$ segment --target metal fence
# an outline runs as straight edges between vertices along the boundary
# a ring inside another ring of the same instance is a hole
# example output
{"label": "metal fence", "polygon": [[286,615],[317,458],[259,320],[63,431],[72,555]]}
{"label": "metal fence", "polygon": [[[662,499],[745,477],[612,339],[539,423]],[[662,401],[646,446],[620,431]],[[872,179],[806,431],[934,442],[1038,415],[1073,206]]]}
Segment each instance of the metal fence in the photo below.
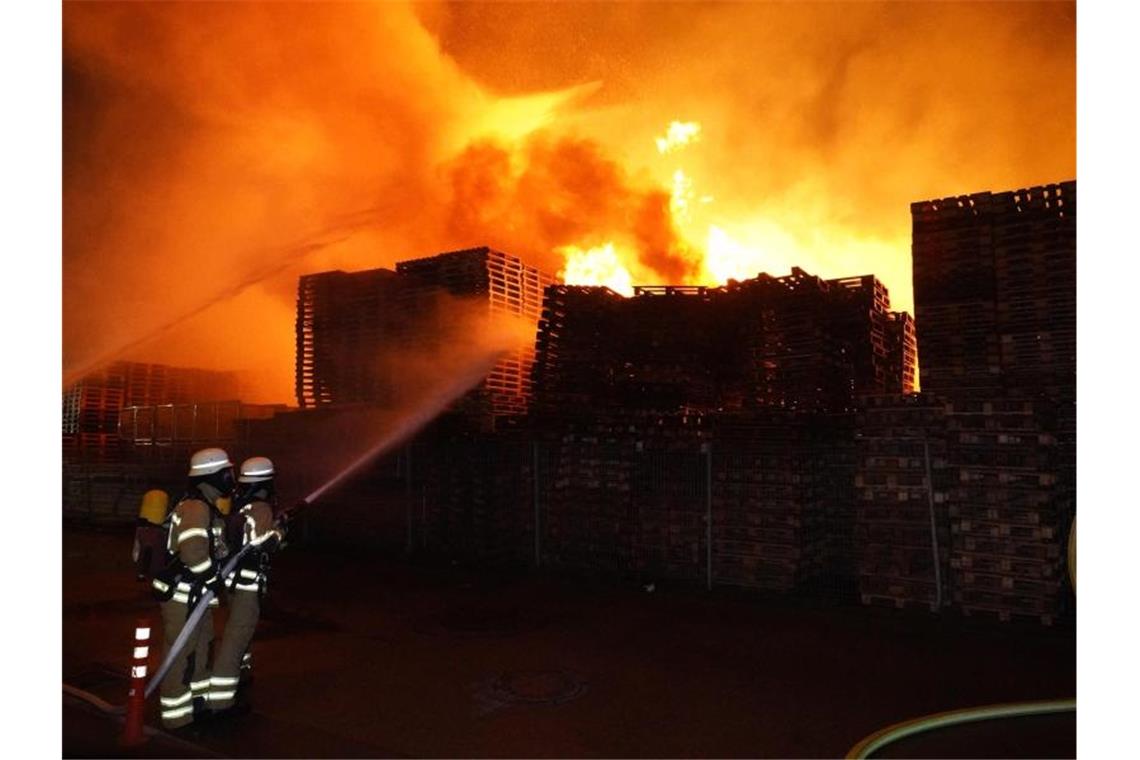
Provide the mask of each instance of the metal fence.
{"label": "metal fence", "polygon": [[796,472],[786,467],[788,457],[765,457],[757,452],[719,454],[713,443],[657,448],[638,441],[604,441],[568,436],[566,440],[509,440],[439,443],[409,447],[402,454],[404,551],[434,553],[478,562],[555,569],[598,576],[634,578],[642,581],[669,580],[702,587],[733,586],[785,592],[804,588],[854,595],[853,501],[830,493],[818,461],[805,461]]}

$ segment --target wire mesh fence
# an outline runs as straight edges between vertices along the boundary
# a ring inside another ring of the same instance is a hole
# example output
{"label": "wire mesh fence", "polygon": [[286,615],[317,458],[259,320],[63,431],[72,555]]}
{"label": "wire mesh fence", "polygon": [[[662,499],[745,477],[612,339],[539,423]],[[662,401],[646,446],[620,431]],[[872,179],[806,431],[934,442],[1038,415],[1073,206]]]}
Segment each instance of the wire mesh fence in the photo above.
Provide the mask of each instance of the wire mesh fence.
{"label": "wire mesh fence", "polygon": [[771,424],[752,447],[719,445],[712,438],[681,442],[660,431],[575,431],[553,438],[520,436],[472,441],[435,441],[412,446],[404,456],[417,464],[405,473],[405,548],[482,562],[546,568],[581,574],[650,582],[666,580],[708,589],[727,586],[777,591],[825,592],[855,598],[854,507],[850,497],[854,460],[849,447],[822,448],[823,456],[808,451],[819,441],[814,431]]}

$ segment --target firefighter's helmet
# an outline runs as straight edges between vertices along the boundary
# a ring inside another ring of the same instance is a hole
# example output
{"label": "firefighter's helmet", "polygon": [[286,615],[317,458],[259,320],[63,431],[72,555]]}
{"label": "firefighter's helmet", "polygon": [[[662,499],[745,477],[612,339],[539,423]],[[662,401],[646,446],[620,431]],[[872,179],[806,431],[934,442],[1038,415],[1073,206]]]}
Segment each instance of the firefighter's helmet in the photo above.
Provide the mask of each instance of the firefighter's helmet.
{"label": "firefighter's helmet", "polygon": [[154,525],[161,525],[165,519],[169,504],[169,496],[164,490],[152,489],[144,493],[138,517]]}
{"label": "firefighter's helmet", "polygon": [[275,477],[275,471],[273,463],[269,458],[260,456],[247,459],[242,463],[238,480],[242,483],[256,483],[271,480]]}
{"label": "firefighter's helmet", "polygon": [[206,476],[217,473],[227,468],[232,468],[233,464],[224,450],[219,448],[208,448],[197,451],[193,454],[190,461],[189,477],[197,477]]}

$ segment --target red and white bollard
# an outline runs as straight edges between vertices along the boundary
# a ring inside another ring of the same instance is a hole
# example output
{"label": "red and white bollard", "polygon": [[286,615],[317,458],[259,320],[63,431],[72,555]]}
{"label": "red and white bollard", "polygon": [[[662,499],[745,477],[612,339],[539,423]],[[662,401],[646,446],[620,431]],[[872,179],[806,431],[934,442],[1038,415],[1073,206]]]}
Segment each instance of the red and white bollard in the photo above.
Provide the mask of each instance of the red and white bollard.
{"label": "red and white bollard", "polygon": [[131,671],[130,688],[127,701],[124,728],[121,743],[125,746],[135,746],[144,742],[146,738],[143,730],[146,704],[145,695],[149,657],[149,647],[151,635],[151,621],[147,618],[139,618],[136,623]]}

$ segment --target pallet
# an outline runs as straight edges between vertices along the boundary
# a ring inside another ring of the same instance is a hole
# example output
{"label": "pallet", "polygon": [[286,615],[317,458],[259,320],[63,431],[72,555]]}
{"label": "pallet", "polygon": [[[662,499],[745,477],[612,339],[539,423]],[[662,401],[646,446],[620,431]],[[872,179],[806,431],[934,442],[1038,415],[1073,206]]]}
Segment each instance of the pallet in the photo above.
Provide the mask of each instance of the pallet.
{"label": "pallet", "polygon": [[1055,614],[1036,614],[1024,612],[1019,612],[1009,609],[971,605],[957,605],[963,616],[987,619],[1005,623],[1010,623],[1015,621],[1036,622],[1047,627],[1051,627],[1057,618]]}
{"label": "pallet", "polygon": [[922,610],[934,613],[938,612],[937,604],[933,601],[904,598],[872,594],[860,594],[861,602],[865,606],[873,606],[888,607],[896,609]]}

